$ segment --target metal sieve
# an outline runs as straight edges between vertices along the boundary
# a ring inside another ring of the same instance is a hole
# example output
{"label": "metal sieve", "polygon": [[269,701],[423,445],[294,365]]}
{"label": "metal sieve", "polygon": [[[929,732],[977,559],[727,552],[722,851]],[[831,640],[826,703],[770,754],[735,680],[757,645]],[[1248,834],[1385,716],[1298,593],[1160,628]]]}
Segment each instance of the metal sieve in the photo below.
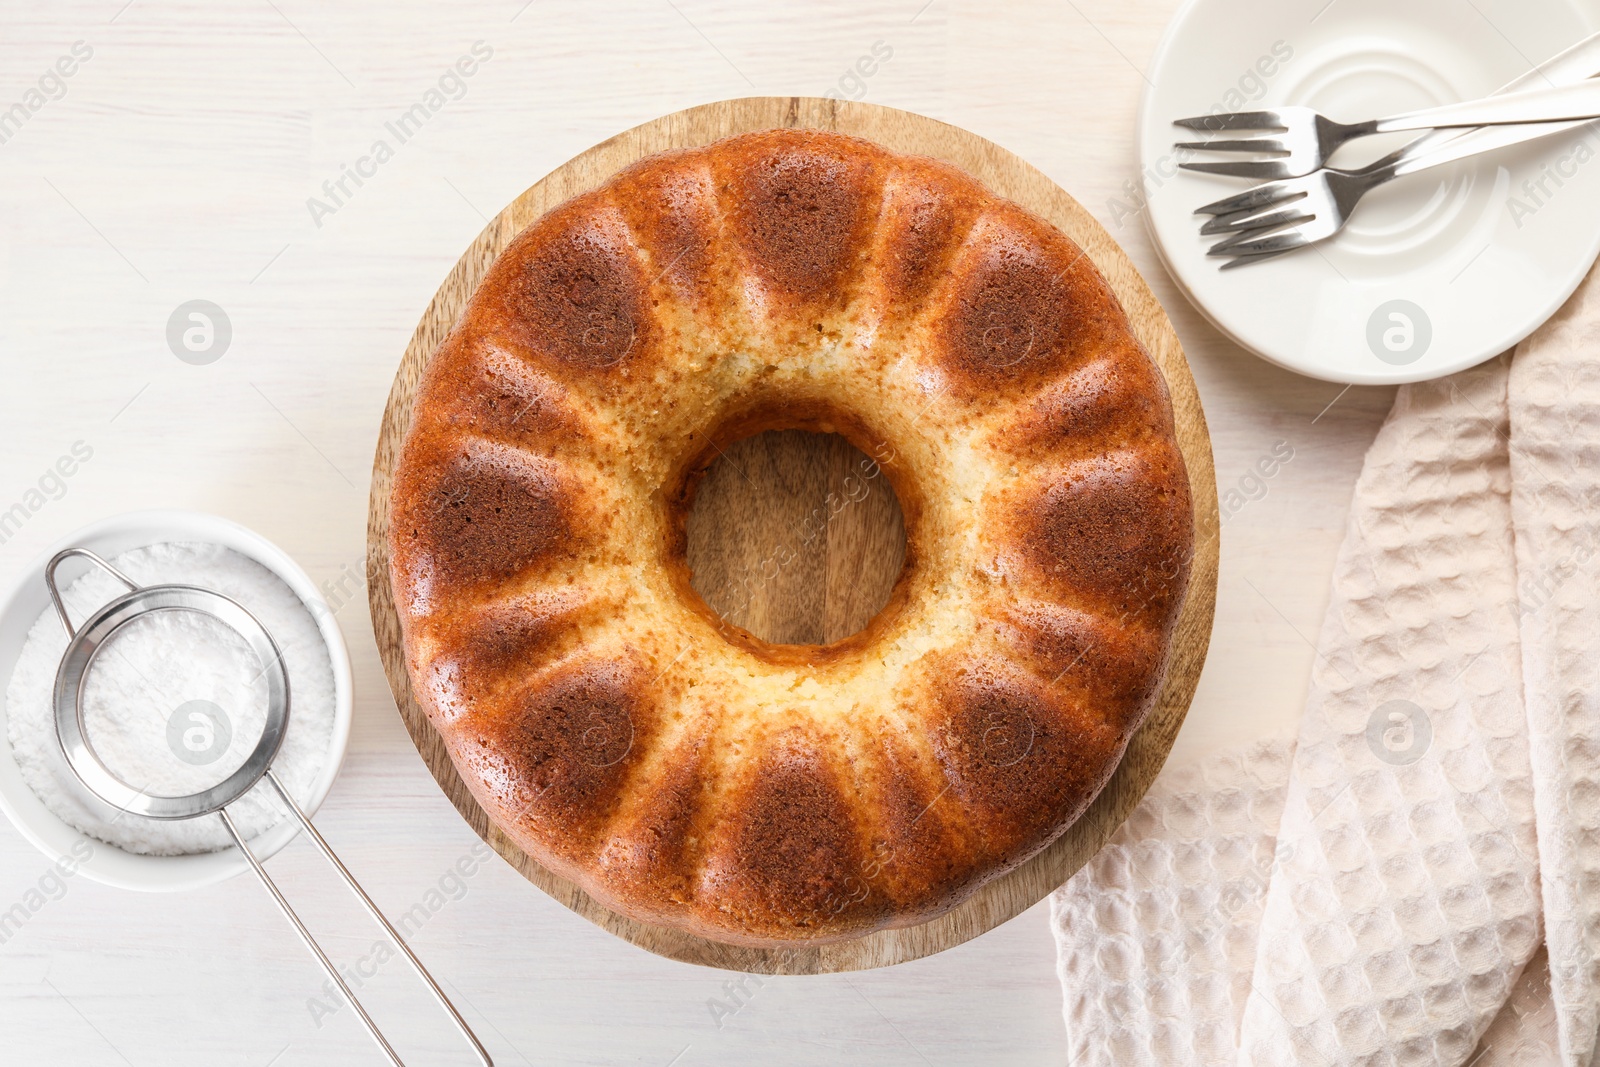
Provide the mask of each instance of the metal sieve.
{"label": "metal sieve", "polygon": [[[488,1052],[424,965],[346,867],[270,768],[287,731],[291,699],[289,680],[277,643],[253,614],[231,598],[201,587],[172,584],[141,587],[90,550],[74,546],[57,553],[45,568],[45,581],[69,641],[56,675],[53,704],[57,739],[67,766],[88,792],[123,812],[160,820],[186,820],[215,813],[290,923],[359,1016],[371,1036],[396,1067],[404,1067],[402,1060],[247,844],[226,809],[264,778],[314,843],[414,967],[486,1067],[494,1067]],[[83,703],[84,681],[102,651],[123,627],[148,614],[169,611],[204,614],[237,633],[261,662],[267,689],[266,717],[261,736],[242,764],[222,781],[199,792],[178,796],[153,795],[120,779],[99,758],[86,735]],[[73,555],[84,558],[127,587],[128,591],[103,605],[75,630],[56,582],[56,569]]]}

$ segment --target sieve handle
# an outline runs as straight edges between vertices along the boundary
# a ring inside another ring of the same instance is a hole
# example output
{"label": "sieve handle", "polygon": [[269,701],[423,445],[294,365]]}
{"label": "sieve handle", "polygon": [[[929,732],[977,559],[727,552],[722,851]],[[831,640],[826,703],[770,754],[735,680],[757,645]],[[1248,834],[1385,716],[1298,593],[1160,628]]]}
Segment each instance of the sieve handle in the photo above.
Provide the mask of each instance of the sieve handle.
{"label": "sieve handle", "polygon": [[[349,871],[270,769],[264,775],[307,833],[409,960],[468,1041],[485,1067],[494,1067],[491,1058],[466,1022],[418,958]],[[395,1067],[404,1067],[403,1062],[354,993],[336,967],[295,912],[257,857],[249,849],[225,808],[217,810],[232,837],[284,914],[356,1011],[369,1033]]]}
{"label": "sieve handle", "polygon": [[249,848],[224,807],[217,811],[233,839],[284,914],[290,921],[304,942],[317,958],[326,972],[342,991],[346,999],[355,1009],[370,1034],[395,1067],[404,1067],[404,1063],[387,1040],[337,969],[268,874],[261,862]]}
{"label": "sieve handle", "polygon": [[485,1067],[494,1067],[492,1059],[473,1031],[421,961],[367,893],[362,888],[351,873],[273,772],[269,768],[265,777],[310,837],[364,905],[372,916],[384,929],[395,944],[409,960],[418,974],[428,986],[441,1006],[450,1016],[463,1036],[471,1045]]}
{"label": "sieve handle", "polygon": [[45,569],[45,580],[54,606],[70,640],[75,636],[75,631],[65,606],[64,601],[55,581],[55,573],[59,565],[67,559],[74,556],[81,556],[108,573],[128,588],[130,592],[139,590],[139,586],[97,554],[87,549],[79,547],[71,547],[59,552],[50,560]]}

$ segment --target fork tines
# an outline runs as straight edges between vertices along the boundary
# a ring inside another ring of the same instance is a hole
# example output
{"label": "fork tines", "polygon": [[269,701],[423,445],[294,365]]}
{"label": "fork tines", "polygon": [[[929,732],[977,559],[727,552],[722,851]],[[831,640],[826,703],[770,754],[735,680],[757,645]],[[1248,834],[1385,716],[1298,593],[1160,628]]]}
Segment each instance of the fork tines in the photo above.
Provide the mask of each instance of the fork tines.
{"label": "fork tines", "polygon": [[1175,142],[1175,148],[1195,150],[1257,152],[1267,154],[1288,155],[1291,148],[1283,138],[1269,136],[1235,139],[1217,139],[1206,141]]}
{"label": "fork tines", "polygon": [[1174,120],[1174,125],[1202,131],[1217,132],[1228,130],[1251,129],[1288,130],[1277,111],[1264,110],[1260,111],[1202,115]]}
{"label": "fork tines", "polygon": [[1306,194],[1303,190],[1294,190],[1292,182],[1267,182],[1194,209],[1194,213],[1214,216],[1229,215],[1273,206],[1281,202],[1304,199]]}
{"label": "fork tines", "polygon": [[1291,201],[1286,201],[1282,206],[1275,204],[1257,210],[1236,212],[1231,214],[1214,216],[1201,227],[1200,235],[1235,234],[1248,230],[1265,232],[1312,221],[1315,216],[1290,205],[1304,197],[1298,197]]}
{"label": "fork tines", "polygon": [[[1218,257],[1226,256],[1252,260],[1265,256],[1280,254],[1312,243],[1303,233],[1293,230],[1263,235],[1261,230],[1246,232],[1212,246],[1207,252],[1207,256]],[[1299,221],[1312,221],[1309,216]],[[1235,262],[1226,266],[1236,266]]]}

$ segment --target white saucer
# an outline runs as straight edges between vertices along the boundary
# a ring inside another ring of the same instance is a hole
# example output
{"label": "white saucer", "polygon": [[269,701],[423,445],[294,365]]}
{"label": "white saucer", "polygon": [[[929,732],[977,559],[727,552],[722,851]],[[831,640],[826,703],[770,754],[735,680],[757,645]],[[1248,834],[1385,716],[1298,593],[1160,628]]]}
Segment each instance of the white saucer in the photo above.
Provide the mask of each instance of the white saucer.
{"label": "white saucer", "polygon": [[[1306,375],[1342,383],[1379,384],[1425,380],[1470,367],[1514,346],[1561,307],[1600,253],[1600,136],[1593,125],[1395,181],[1366,196],[1344,232],[1319,246],[1226,272],[1204,251],[1217,238],[1202,238],[1196,207],[1249,187],[1250,182],[1177,170],[1174,141],[1194,138],[1173,119],[1216,111],[1300,103],[1345,122],[1486,95],[1595,31],[1600,12],[1570,0],[1191,0],[1171,21],[1151,66],[1139,116],[1138,142],[1146,217],[1161,256],[1186,295],[1224,334],[1267,360]],[[1393,135],[1348,146],[1335,163],[1356,167],[1406,142],[1406,135]]]}

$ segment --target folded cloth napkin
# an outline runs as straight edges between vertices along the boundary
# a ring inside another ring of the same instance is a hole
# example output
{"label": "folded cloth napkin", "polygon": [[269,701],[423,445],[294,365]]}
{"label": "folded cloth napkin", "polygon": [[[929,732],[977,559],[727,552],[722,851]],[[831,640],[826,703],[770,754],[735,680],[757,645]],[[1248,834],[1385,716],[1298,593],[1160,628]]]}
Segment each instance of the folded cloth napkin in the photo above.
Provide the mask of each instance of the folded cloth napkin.
{"label": "folded cloth napkin", "polygon": [[1272,878],[1263,912],[1250,997],[1241,1026],[1241,1065],[1371,1063],[1460,1064],[1472,1052],[1540,942],[1540,903],[1526,714],[1522,701],[1507,454],[1506,363],[1501,359],[1470,372],[1404,389],[1366,458],[1338,559],[1279,831],[1293,852]]}
{"label": "folded cloth napkin", "polygon": [[[1600,275],[1592,275],[1568,306],[1515,354],[1439,381],[1403,387],[1363,466],[1338,561],[1305,709],[1294,742],[1269,738],[1215,763],[1166,771],[1107,849],[1052,898],[1071,1064],[1167,1064],[1553,1065],[1595,1067],[1600,984],[1600,725],[1594,693],[1600,664],[1600,356]],[[1229,805],[1248,795],[1252,816],[1243,823]]]}
{"label": "folded cloth napkin", "polygon": [[1600,691],[1600,426],[1600,283],[1593,274],[1559,314],[1519,348],[1510,376],[1510,466],[1521,611],[1522,651],[1551,992],[1555,998],[1564,1064],[1589,1067],[1596,1062],[1596,1032],[1600,1022]]}
{"label": "folded cloth napkin", "polygon": [[1288,733],[1254,743],[1241,751],[1163,772],[1124,825],[1073,879],[1051,897],[1052,923],[1058,939],[1058,972],[1067,995],[1068,1062],[1072,1067],[1154,1065],[1221,1067],[1235,1063],[1238,1027],[1249,992],[1262,909],[1275,856],[1277,828],[1288,780],[1294,738]]}
{"label": "folded cloth napkin", "polygon": [[[1223,1067],[1238,1062],[1238,1029],[1251,988],[1262,907],[1275,866],[1291,856],[1288,844],[1277,840],[1276,826],[1284,802],[1293,748],[1293,735],[1279,735],[1163,773],[1134,814],[1077,876],[1051,898],[1052,924],[1058,944],[1058,970],[1065,992],[1070,1067]],[[1539,950],[1467,1063],[1472,1067],[1559,1067],[1556,1025],[1544,950]]]}

